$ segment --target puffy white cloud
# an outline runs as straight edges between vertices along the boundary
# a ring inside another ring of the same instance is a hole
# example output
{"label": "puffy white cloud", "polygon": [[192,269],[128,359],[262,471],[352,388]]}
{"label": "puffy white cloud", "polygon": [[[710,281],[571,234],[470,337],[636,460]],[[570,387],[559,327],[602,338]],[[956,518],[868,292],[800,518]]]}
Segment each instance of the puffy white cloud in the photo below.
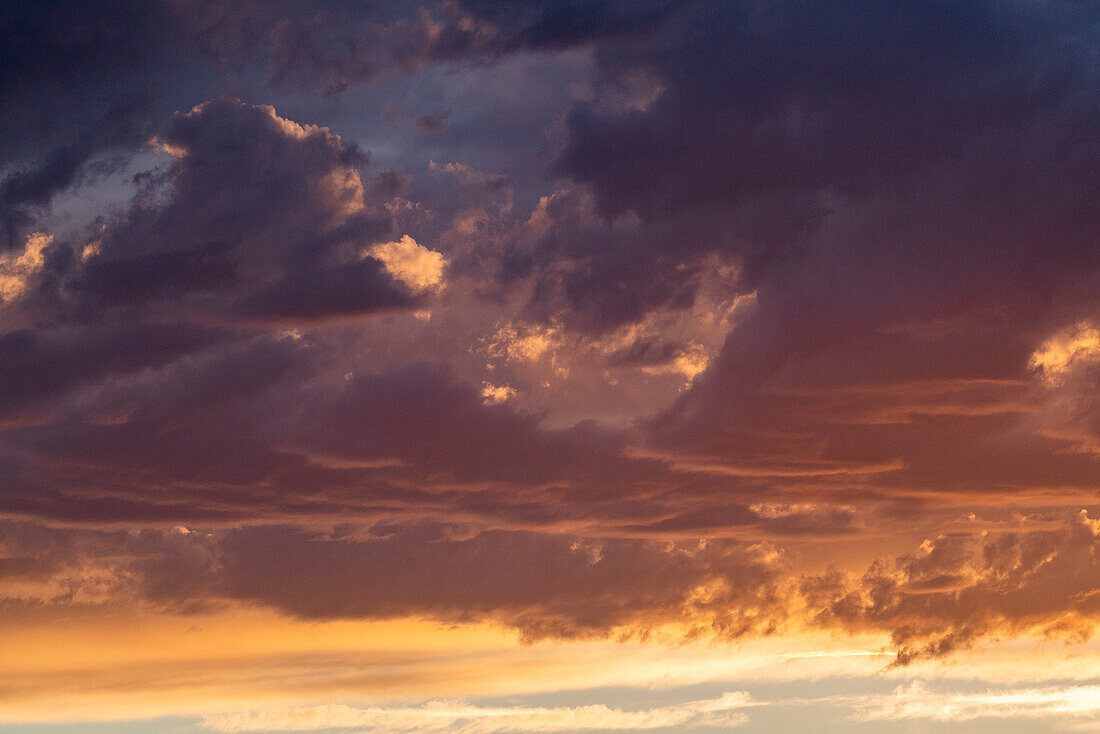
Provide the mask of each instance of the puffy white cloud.
{"label": "puffy white cloud", "polygon": [[441,253],[429,249],[418,243],[410,235],[405,235],[399,240],[379,244],[367,249],[367,255],[381,261],[390,275],[415,291],[426,291],[441,290],[444,286],[444,270],[447,261]]}

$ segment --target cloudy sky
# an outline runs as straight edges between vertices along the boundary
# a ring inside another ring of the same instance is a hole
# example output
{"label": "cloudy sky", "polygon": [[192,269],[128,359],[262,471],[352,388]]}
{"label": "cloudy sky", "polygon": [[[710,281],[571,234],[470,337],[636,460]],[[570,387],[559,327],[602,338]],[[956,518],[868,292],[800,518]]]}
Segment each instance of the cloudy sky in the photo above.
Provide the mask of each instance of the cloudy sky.
{"label": "cloudy sky", "polygon": [[1100,6],[1087,0],[346,0],[9,0],[0,4],[0,725],[3,734],[309,732],[462,734],[1100,731],[1100,353]]}

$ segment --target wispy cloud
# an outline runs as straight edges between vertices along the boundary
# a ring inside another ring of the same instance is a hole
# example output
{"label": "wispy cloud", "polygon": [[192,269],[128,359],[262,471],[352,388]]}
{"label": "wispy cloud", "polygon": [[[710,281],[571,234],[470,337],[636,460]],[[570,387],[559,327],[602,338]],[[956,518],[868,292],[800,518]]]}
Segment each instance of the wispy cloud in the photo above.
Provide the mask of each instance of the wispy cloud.
{"label": "wispy cloud", "polygon": [[731,727],[745,723],[747,717],[740,710],[755,704],[746,692],[728,692],[715,699],[694,701],[672,706],[632,711],[618,710],[601,704],[572,707],[481,707],[460,702],[434,701],[415,707],[358,707],[336,705],[209,715],[202,721],[208,729],[221,732],[287,731],[313,731],[333,729],[360,729],[378,734],[403,734],[407,732],[433,732],[463,734],[495,734],[499,732],[562,732],[587,730],[620,731],[648,730],[668,727],[693,728],[701,726]]}
{"label": "wispy cloud", "polygon": [[852,718],[860,722],[923,719],[942,721],[967,721],[986,718],[1043,718],[1055,716],[1086,717],[1100,717],[1100,685],[1058,686],[989,689],[979,692],[938,691],[929,689],[921,681],[897,687],[891,694],[872,695],[850,699],[846,702],[855,709]]}

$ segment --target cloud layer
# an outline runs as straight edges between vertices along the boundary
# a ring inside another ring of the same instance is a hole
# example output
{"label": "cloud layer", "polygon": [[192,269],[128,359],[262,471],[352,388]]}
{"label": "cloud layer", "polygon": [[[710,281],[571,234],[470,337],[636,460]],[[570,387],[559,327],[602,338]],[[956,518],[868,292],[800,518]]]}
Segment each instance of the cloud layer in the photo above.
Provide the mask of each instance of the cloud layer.
{"label": "cloud layer", "polygon": [[[103,8],[16,2],[0,10],[0,149],[0,615],[205,614],[255,607],[306,620],[421,620],[502,625],[525,641],[602,638],[743,640],[813,631],[886,637],[895,665],[976,651],[993,638],[1052,637],[1080,645],[1098,623],[1100,480],[1100,246],[1100,68],[1095,51],[1100,15],[1089,3],[1023,0],[888,6],[874,2],[552,2],[119,2]],[[736,724],[741,714],[726,698],[681,709],[315,709],[279,714],[303,725],[425,730],[516,731]],[[244,714],[207,722],[223,732],[283,725]],[[908,717],[870,702],[860,715],[869,720]]]}

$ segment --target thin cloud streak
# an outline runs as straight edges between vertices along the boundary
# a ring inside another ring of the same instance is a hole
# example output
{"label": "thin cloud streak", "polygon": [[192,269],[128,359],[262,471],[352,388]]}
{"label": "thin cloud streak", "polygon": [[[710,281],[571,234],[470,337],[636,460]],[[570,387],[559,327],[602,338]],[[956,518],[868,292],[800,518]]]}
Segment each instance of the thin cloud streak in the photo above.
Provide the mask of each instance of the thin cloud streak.
{"label": "thin cloud streak", "polygon": [[230,733],[256,731],[315,731],[319,730],[365,728],[378,734],[405,734],[411,732],[438,732],[442,734],[491,734],[584,731],[642,731],[673,726],[688,729],[703,727],[735,727],[747,722],[747,717],[740,710],[757,704],[744,692],[731,692],[714,699],[688,702],[674,706],[627,712],[602,705],[548,708],[519,707],[497,708],[437,701],[410,708],[358,708],[341,705],[217,715],[203,718],[203,725],[214,731]]}
{"label": "thin cloud streak", "polygon": [[857,722],[894,721],[917,719],[957,722],[985,719],[1044,718],[1050,717],[1087,718],[1100,718],[1100,686],[1090,685],[989,689],[976,693],[936,690],[919,681],[896,688],[893,693],[849,699],[824,699],[824,702],[850,706],[855,710],[850,717]]}

